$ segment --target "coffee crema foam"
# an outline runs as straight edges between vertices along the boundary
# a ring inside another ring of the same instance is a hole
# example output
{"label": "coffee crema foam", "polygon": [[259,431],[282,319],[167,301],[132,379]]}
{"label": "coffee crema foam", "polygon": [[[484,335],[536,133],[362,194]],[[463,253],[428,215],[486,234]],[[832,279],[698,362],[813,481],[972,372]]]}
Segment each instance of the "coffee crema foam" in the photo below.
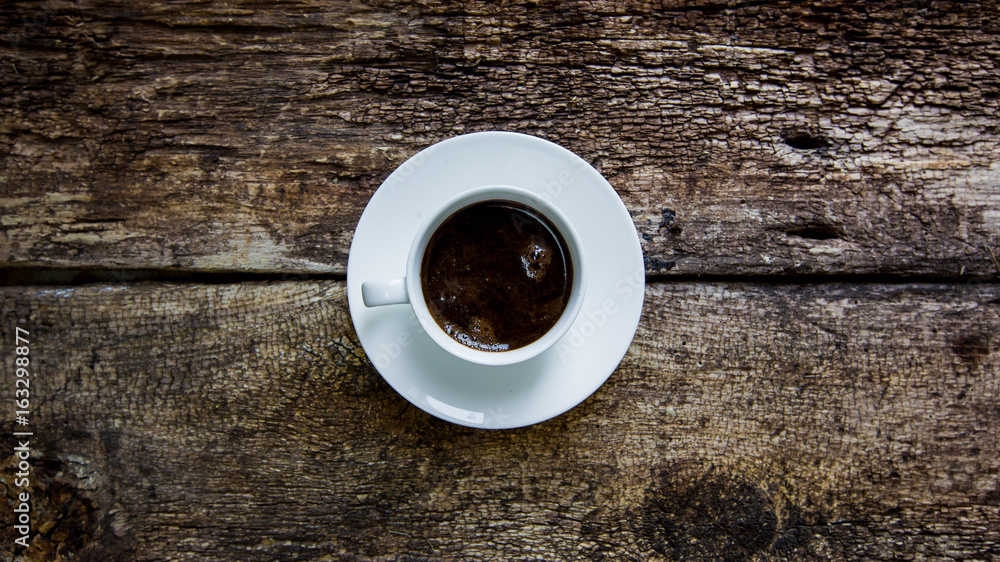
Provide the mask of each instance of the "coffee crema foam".
{"label": "coffee crema foam", "polygon": [[473,349],[491,352],[501,352],[523,347],[537,340],[555,325],[568,303],[573,279],[572,263],[564,239],[550,221],[537,211],[523,204],[504,200],[492,200],[472,204],[455,212],[438,227],[426,246],[421,264],[421,282],[424,299],[434,320],[453,339]]}

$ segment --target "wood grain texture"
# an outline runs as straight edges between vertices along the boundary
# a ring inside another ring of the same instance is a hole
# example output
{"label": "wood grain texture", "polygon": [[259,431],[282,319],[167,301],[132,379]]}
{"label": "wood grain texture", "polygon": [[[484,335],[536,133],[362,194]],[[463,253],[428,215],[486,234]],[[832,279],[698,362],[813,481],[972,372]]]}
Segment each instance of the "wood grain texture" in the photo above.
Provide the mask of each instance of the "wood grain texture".
{"label": "wood grain texture", "polygon": [[[636,340],[617,371],[595,395],[563,416],[529,428],[495,432],[458,427],[432,418],[407,404],[372,370],[352,331],[342,281],[227,285],[140,285],[1,289],[3,342],[17,324],[30,331],[35,364],[32,457],[37,520],[44,533],[36,538],[27,560],[76,560],[625,559],[995,559],[1000,556],[1000,329],[1000,285],[873,285],[651,284]],[[10,500],[12,464],[0,467]],[[13,444],[0,439],[0,458],[11,459]],[[3,388],[11,388],[13,376],[4,363]],[[5,527],[4,553],[9,555],[11,527]]]}
{"label": "wood grain texture", "polygon": [[584,2],[262,2],[83,2],[5,3],[0,11],[0,169],[0,264],[37,267],[166,268],[229,271],[344,273],[353,228],[372,192],[395,167],[424,146],[459,133],[502,128],[539,135],[574,150],[602,171],[632,210],[652,274],[875,274],[947,277],[998,275],[989,251],[1000,254],[1000,11],[996,2]]}

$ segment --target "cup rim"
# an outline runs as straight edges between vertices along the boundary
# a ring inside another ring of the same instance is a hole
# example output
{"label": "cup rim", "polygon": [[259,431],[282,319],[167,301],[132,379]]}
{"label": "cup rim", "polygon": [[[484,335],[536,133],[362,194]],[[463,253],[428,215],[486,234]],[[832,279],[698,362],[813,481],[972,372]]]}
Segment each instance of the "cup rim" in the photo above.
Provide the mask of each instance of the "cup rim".
{"label": "cup rim", "polygon": [[[482,365],[508,365],[529,360],[553,346],[566,334],[581,310],[586,286],[586,278],[582,247],[579,237],[571,222],[546,198],[534,192],[515,186],[497,184],[481,186],[466,190],[449,200],[421,225],[414,238],[407,258],[405,279],[407,295],[417,318],[426,333],[441,347],[456,357]],[[420,269],[425,248],[433,233],[446,219],[459,210],[471,204],[489,200],[512,201],[526,205],[540,213],[556,227],[566,243],[573,266],[573,279],[570,299],[556,324],[542,336],[528,345],[508,351],[491,352],[473,349],[452,338],[434,320],[424,300],[420,275]]]}

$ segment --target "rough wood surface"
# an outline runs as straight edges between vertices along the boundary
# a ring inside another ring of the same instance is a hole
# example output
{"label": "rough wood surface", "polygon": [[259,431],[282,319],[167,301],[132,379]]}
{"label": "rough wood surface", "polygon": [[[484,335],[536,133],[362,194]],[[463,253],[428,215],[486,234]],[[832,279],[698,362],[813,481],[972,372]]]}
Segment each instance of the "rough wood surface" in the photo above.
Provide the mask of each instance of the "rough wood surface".
{"label": "rough wood surface", "polygon": [[[30,330],[32,343],[31,484],[36,532],[27,560],[620,559],[1000,559],[1000,284],[980,283],[1000,270],[1000,4],[943,2],[488,2],[111,2],[57,0],[0,4],[0,268],[31,267],[26,277],[0,272],[0,281],[107,280],[109,270],[128,269],[107,285],[0,288],[3,388],[15,388],[8,346],[16,325]],[[971,279],[969,284],[651,283],[637,337],[620,367],[595,395],[565,415],[537,426],[497,433],[442,423],[406,403],[375,373],[352,332],[342,281],[246,282],[243,272],[344,274],[353,228],[372,192],[393,169],[421,148],[457,133],[498,129],[532,133],[567,146],[603,171],[631,210],[652,275],[869,275]],[[8,506],[15,500],[15,440],[0,438],[0,469]],[[10,557],[14,531],[5,509],[0,558]],[[3,436],[24,428],[2,417]],[[217,284],[164,283],[194,276]],[[87,269],[83,279],[52,268]]]}
{"label": "rough wood surface", "polygon": [[1000,253],[1000,11],[996,2],[891,2],[471,2],[99,2],[4,2],[0,13],[0,204],[0,265],[344,273],[351,233],[373,189],[405,158],[431,143],[462,132],[501,129],[532,133],[563,144],[597,166],[623,196],[642,235],[649,273],[714,274],[899,274],[911,276],[997,276],[990,252]]}
{"label": "rough wood surface", "polygon": [[[0,336],[7,343],[16,324],[30,331],[35,370],[32,427],[34,490],[41,530],[26,559],[136,560],[517,559],[764,559],[841,558],[886,559],[995,559],[1000,556],[1000,329],[1000,285],[874,285],[651,284],[637,339],[618,370],[596,394],[569,413],[537,426],[502,432],[468,429],[436,420],[410,406],[383,382],[364,357],[352,330],[342,281],[263,284],[3,288]],[[6,460],[0,471],[11,497],[12,465]],[[13,445],[0,439],[0,458],[11,459]],[[3,553],[10,554],[11,527],[4,527]],[[13,388],[5,359],[2,388]]]}

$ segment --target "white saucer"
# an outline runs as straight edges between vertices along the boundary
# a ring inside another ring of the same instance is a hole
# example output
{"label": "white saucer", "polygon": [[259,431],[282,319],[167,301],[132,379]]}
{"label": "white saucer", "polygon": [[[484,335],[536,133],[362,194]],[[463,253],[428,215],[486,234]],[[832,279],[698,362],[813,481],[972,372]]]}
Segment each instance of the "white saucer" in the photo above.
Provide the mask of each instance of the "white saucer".
{"label": "white saucer", "polygon": [[[610,184],[585,161],[562,147],[534,136],[505,132],[483,132],[454,137],[423,150],[395,170],[372,196],[355,231],[349,255],[347,279],[350,312],[362,347],[385,380],[412,404],[439,418],[465,426],[500,429],[530,425],[557,416],[582,402],[604,383],[623,358],[638,326],[644,295],[643,257],[637,233],[628,211]],[[412,239],[421,223],[443,203],[465,190],[486,185],[513,185],[534,192],[559,209],[578,231],[590,274],[582,310],[567,334],[555,345],[530,361],[508,366],[484,366],[462,361],[443,350],[422,330],[409,304],[366,308],[362,302],[361,283],[368,280],[387,280],[403,276]]]}

